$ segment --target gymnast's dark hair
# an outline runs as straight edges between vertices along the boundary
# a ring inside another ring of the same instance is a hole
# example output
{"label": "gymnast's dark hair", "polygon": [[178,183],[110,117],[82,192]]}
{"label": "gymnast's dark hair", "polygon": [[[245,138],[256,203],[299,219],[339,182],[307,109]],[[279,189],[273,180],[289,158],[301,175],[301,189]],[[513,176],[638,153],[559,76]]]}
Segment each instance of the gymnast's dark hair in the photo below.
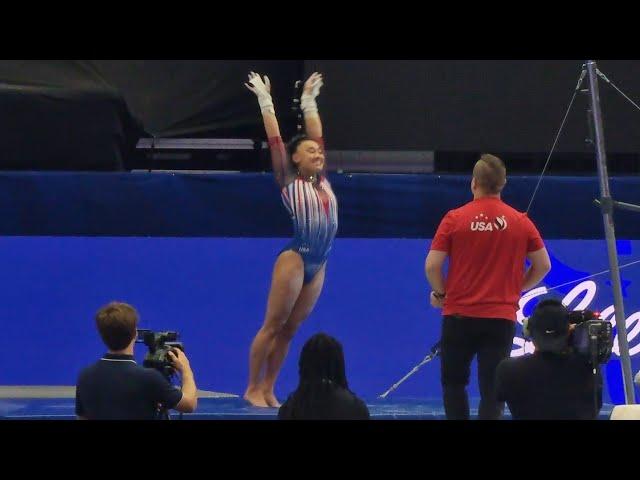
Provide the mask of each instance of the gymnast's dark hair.
{"label": "gymnast's dark hair", "polygon": [[299,383],[297,388],[288,399],[291,419],[322,419],[327,399],[336,389],[343,388],[348,390],[345,368],[344,356],[342,346],[335,338],[323,333],[318,333],[310,338],[303,346],[299,361]]}
{"label": "gymnast's dark hair", "polygon": [[290,159],[296,151],[299,145],[303,142],[309,140],[313,140],[307,135],[303,133],[302,134],[298,134],[291,138],[287,144],[287,151],[289,155]]}

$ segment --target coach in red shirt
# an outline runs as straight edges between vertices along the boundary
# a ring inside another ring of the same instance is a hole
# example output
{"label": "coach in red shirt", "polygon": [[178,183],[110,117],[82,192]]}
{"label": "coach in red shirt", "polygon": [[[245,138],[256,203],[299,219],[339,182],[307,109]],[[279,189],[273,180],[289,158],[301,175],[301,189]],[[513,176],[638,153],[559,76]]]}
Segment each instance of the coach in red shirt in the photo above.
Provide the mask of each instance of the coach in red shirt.
{"label": "coach in red shirt", "polygon": [[[474,199],[462,207],[449,211],[440,223],[426,260],[426,276],[432,288],[430,305],[443,309],[441,348],[441,378],[446,419],[469,419],[469,408],[466,387],[469,381],[472,358],[477,354],[480,395],[479,419],[500,419],[505,405],[496,400],[494,389],[495,371],[499,362],[510,355],[515,329],[516,314],[521,293],[532,288],[550,271],[550,260],[540,234],[527,215],[512,208],[501,200],[500,193],[506,183],[506,169],[503,162],[496,156],[484,154],[474,165],[471,187]],[[445,280],[443,265],[448,256],[449,265]],[[530,261],[530,266],[525,272],[525,259]]]}

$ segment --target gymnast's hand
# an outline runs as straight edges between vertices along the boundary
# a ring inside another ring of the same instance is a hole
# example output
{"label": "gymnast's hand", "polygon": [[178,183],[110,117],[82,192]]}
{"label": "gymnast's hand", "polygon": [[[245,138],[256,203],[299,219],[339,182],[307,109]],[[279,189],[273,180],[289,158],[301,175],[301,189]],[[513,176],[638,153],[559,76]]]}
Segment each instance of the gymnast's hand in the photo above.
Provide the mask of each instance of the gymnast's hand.
{"label": "gymnast's hand", "polygon": [[263,97],[270,97],[270,89],[271,87],[269,78],[265,74],[264,78],[264,82],[259,75],[254,72],[250,72],[248,75],[248,83],[245,83],[245,86],[255,94],[258,98]]}
{"label": "gymnast's hand", "polygon": [[265,75],[263,81],[261,77],[254,72],[250,72],[248,76],[248,83],[243,84],[256,95],[262,112],[264,114],[275,114],[272,98],[270,94],[270,87],[271,87],[269,78]]}
{"label": "gymnast's hand", "polygon": [[322,74],[315,72],[307,79],[304,85],[302,97],[311,97],[309,98],[314,99],[320,94],[320,89],[323,85],[323,81]]}
{"label": "gymnast's hand", "polygon": [[319,94],[320,88],[322,87],[323,83],[322,75],[316,72],[315,71],[307,80],[304,85],[303,92],[301,96],[301,101],[300,103],[301,109],[304,113],[306,118],[310,116],[317,116],[318,108],[315,99]]}

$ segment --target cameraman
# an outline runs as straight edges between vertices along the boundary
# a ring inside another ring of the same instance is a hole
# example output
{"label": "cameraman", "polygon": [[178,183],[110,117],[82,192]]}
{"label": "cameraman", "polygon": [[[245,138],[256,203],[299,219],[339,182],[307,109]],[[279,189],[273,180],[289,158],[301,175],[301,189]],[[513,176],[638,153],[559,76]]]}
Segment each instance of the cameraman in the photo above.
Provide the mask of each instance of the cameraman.
{"label": "cameraman", "polygon": [[[576,352],[571,346],[571,336],[574,325],[570,324],[570,314],[564,305],[556,299],[548,299],[539,303],[533,314],[527,321],[525,329],[525,336],[531,336],[535,347],[534,353],[515,358],[509,358],[502,361],[496,371],[496,396],[501,401],[506,401],[514,420],[548,419],[589,420],[596,419],[602,404],[602,376],[593,374],[593,367],[586,357]],[[594,389],[597,385],[597,402],[594,402]]]}
{"label": "cameraman", "polygon": [[96,363],[86,368],[80,373],[76,390],[76,414],[79,419],[103,420],[120,419],[134,420],[157,419],[161,409],[174,409],[188,413],[195,411],[197,404],[196,387],[193,374],[188,360],[184,353],[177,348],[168,353],[172,363],[182,377],[182,390],[175,387],[157,370],[136,365],[133,354],[137,333],[138,314],[136,310],[126,303],[112,302],[99,310],[96,316],[97,327],[101,337],[108,349],[108,353]]}

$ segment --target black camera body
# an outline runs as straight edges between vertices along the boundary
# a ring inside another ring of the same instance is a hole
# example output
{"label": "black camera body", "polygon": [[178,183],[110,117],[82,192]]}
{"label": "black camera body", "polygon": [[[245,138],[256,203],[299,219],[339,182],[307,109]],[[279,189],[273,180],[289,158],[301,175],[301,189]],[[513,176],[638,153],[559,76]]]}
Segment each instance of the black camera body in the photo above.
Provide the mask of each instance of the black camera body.
{"label": "black camera body", "polygon": [[574,311],[569,313],[569,324],[575,326],[569,337],[569,346],[577,353],[584,356],[590,360],[592,364],[603,364],[607,362],[611,356],[613,344],[613,337],[612,326],[610,322],[601,320],[596,313],[588,310]]}
{"label": "black camera body", "polygon": [[177,348],[184,351],[184,347],[182,343],[177,341],[179,334],[171,331],[161,332],[154,332],[150,330],[138,329],[138,336],[137,343],[143,343],[148,347],[148,351],[144,358],[143,366],[147,368],[153,368],[162,373],[169,381],[175,373],[175,369],[167,353]]}

